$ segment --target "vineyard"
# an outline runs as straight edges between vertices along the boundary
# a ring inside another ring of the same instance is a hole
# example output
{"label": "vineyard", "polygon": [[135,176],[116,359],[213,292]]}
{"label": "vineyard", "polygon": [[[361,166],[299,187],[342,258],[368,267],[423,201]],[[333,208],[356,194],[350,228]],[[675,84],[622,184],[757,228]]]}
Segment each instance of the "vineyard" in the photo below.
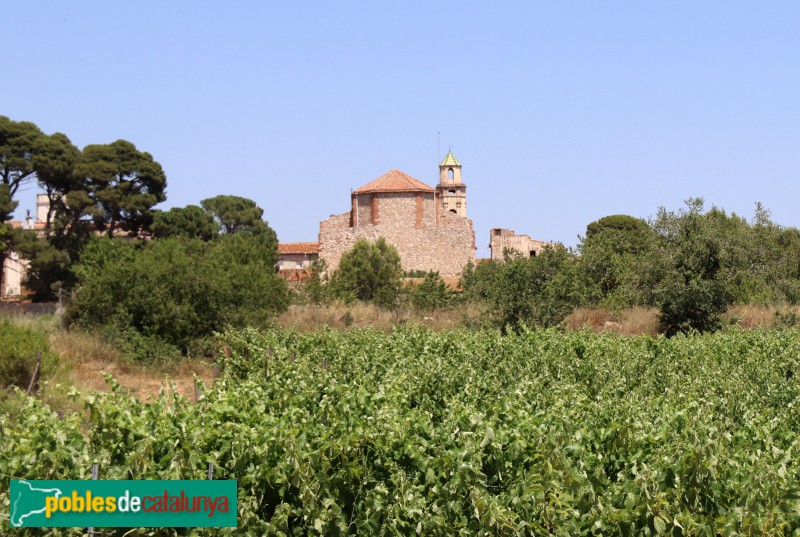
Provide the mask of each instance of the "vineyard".
{"label": "vineyard", "polygon": [[[302,535],[306,534],[557,535],[798,535],[800,527],[800,331],[733,331],[668,339],[543,331],[501,336],[498,332],[434,331],[401,328],[390,333],[371,331],[301,333],[238,331],[220,335],[221,378],[202,390],[198,402],[168,393],[144,405],[116,386],[112,393],[86,396],[84,414],[59,415],[31,398],[19,415],[0,417],[0,509],[9,513],[9,478],[89,479],[93,461],[100,464],[102,479],[205,479],[209,462],[215,465],[215,478],[239,480],[239,528],[235,530],[190,529],[188,534]],[[142,530],[128,535],[183,535],[183,530]],[[78,530],[27,530],[28,534],[75,534]],[[105,529],[99,535],[121,535],[126,532]]]}

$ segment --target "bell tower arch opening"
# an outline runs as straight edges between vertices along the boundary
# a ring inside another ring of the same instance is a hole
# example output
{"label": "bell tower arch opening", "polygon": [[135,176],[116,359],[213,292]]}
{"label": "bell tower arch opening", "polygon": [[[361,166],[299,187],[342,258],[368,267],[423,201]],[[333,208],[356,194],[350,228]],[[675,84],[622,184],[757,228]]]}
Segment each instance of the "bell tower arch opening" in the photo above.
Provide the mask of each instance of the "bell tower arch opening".
{"label": "bell tower arch opening", "polygon": [[439,185],[437,185],[439,209],[443,213],[449,213],[466,218],[466,189],[467,185],[462,181],[462,166],[451,151],[449,151],[439,165],[440,175]]}

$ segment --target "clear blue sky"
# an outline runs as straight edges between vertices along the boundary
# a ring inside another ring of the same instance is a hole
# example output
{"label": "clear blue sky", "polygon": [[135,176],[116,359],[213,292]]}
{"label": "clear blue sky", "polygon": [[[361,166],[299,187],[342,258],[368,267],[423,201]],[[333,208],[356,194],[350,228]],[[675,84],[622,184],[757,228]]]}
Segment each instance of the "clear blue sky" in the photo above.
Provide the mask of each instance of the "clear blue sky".
{"label": "clear blue sky", "polygon": [[[589,222],[608,214],[654,215],[659,205],[676,210],[688,196],[701,196],[721,208],[751,217],[755,201],[762,201],[780,224],[800,227],[800,3],[794,2],[304,2],[231,1],[65,2],[6,2],[2,8],[0,114],[37,123],[45,132],[64,132],[80,147],[127,138],[162,164],[168,176],[168,200],[162,207],[183,206],[223,192],[256,199],[281,241],[316,240],[320,220],[349,209],[349,191],[395,167],[431,185],[437,182],[437,131],[441,131],[442,155],[450,145],[462,163],[480,256],[486,256],[489,228],[503,227],[573,246]],[[20,198],[22,208],[33,207],[33,187]]]}

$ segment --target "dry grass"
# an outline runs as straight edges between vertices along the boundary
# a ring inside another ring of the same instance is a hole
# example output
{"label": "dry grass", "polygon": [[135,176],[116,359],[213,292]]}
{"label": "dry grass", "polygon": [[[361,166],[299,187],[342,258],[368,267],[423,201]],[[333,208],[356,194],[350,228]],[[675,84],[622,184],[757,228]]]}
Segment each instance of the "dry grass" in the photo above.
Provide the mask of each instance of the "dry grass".
{"label": "dry grass", "polygon": [[[483,310],[479,305],[469,304],[457,308],[445,309],[432,312],[422,312],[413,308],[402,309],[399,313],[379,308],[372,304],[359,302],[349,305],[338,303],[323,305],[292,305],[287,312],[278,317],[277,324],[283,328],[307,332],[316,330],[324,326],[341,330],[370,327],[383,330],[387,330],[399,324],[414,324],[423,325],[436,330],[444,330],[467,326],[479,325]],[[598,331],[611,331],[626,335],[648,334],[653,335],[659,334],[658,309],[638,307],[616,312],[605,309],[578,308],[565,319],[564,326],[570,330],[579,330],[587,328]]]}
{"label": "dry grass", "polygon": [[795,324],[800,318],[800,308],[796,306],[737,305],[731,307],[722,318],[726,325],[736,325],[742,328],[771,328],[777,324]]}
{"label": "dry grass", "polygon": [[26,328],[47,334],[60,330],[60,319],[55,315],[8,314],[1,314],[2,319],[12,322],[14,325]]}
{"label": "dry grass", "polygon": [[213,382],[213,371],[211,366],[199,360],[185,359],[177,363],[155,367],[130,362],[122,358],[118,349],[105,343],[99,335],[81,331],[58,331],[50,334],[50,343],[52,348],[61,355],[65,362],[70,365],[70,375],[73,385],[80,391],[109,391],[103,374],[109,374],[129,393],[143,401],[158,395],[162,388],[169,390],[172,384],[178,393],[189,398],[194,397],[194,376],[200,377],[207,386]]}
{"label": "dry grass", "polygon": [[39,396],[56,408],[75,408],[75,404],[68,401],[67,394],[70,387],[75,387],[79,392],[98,391],[108,391],[110,388],[104,378],[104,373],[113,376],[127,392],[143,401],[158,395],[162,388],[169,389],[173,384],[176,391],[186,397],[194,398],[194,377],[199,377],[208,387],[213,381],[213,368],[208,364],[196,359],[185,359],[177,363],[157,366],[136,364],[124,359],[118,349],[106,343],[100,335],[80,330],[65,331],[60,328],[60,320],[55,316],[14,315],[4,317],[14,323],[46,334],[52,349],[61,356],[61,360],[55,372],[41,384]]}
{"label": "dry grass", "polygon": [[[448,289],[455,291],[461,290],[460,283],[460,278],[455,276],[440,276],[443,282],[444,282]],[[408,286],[413,287],[421,283],[426,279],[423,277],[408,277],[403,279],[403,284]]]}
{"label": "dry grass", "polygon": [[[578,308],[565,319],[565,328],[572,330],[578,330],[586,328],[598,331],[608,330],[628,335],[643,334],[655,335],[659,333],[658,310],[654,308],[635,307],[616,312],[605,309]],[[763,328],[768,329],[780,325],[795,325],[800,324],[800,307],[794,306],[756,305],[732,305],[722,317],[725,326],[735,326],[745,329]]]}
{"label": "dry grass", "polygon": [[370,327],[385,330],[400,324],[414,324],[423,325],[436,330],[452,329],[468,323],[477,322],[481,315],[481,308],[475,305],[467,305],[462,307],[442,309],[429,312],[421,311],[411,308],[402,308],[397,311],[391,311],[380,308],[370,303],[357,302],[349,305],[338,303],[323,305],[291,305],[288,311],[278,317],[277,322],[282,328],[304,331],[313,331],[325,326],[335,329],[364,328]]}
{"label": "dry grass", "polygon": [[601,308],[597,309],[583,308],[577,308],[564,321],[565,328],[572,330],[590,329],[597,331],[610,331],[625,335],[637,335],[641,334],[656,335],[660,332],[657,308],[635,307],[616,312]]}

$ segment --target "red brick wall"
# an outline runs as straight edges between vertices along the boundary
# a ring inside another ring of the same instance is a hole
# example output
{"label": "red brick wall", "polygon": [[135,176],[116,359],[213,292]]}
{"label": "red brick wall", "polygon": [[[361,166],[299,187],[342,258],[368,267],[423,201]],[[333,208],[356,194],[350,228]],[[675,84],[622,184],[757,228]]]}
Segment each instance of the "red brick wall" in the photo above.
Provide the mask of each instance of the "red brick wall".
{"label": "red brick wall", "polygon": [[374,226],[380,222],[379,207],[379,196],[372,194],[370,203],[371,217],[371,222]]}

